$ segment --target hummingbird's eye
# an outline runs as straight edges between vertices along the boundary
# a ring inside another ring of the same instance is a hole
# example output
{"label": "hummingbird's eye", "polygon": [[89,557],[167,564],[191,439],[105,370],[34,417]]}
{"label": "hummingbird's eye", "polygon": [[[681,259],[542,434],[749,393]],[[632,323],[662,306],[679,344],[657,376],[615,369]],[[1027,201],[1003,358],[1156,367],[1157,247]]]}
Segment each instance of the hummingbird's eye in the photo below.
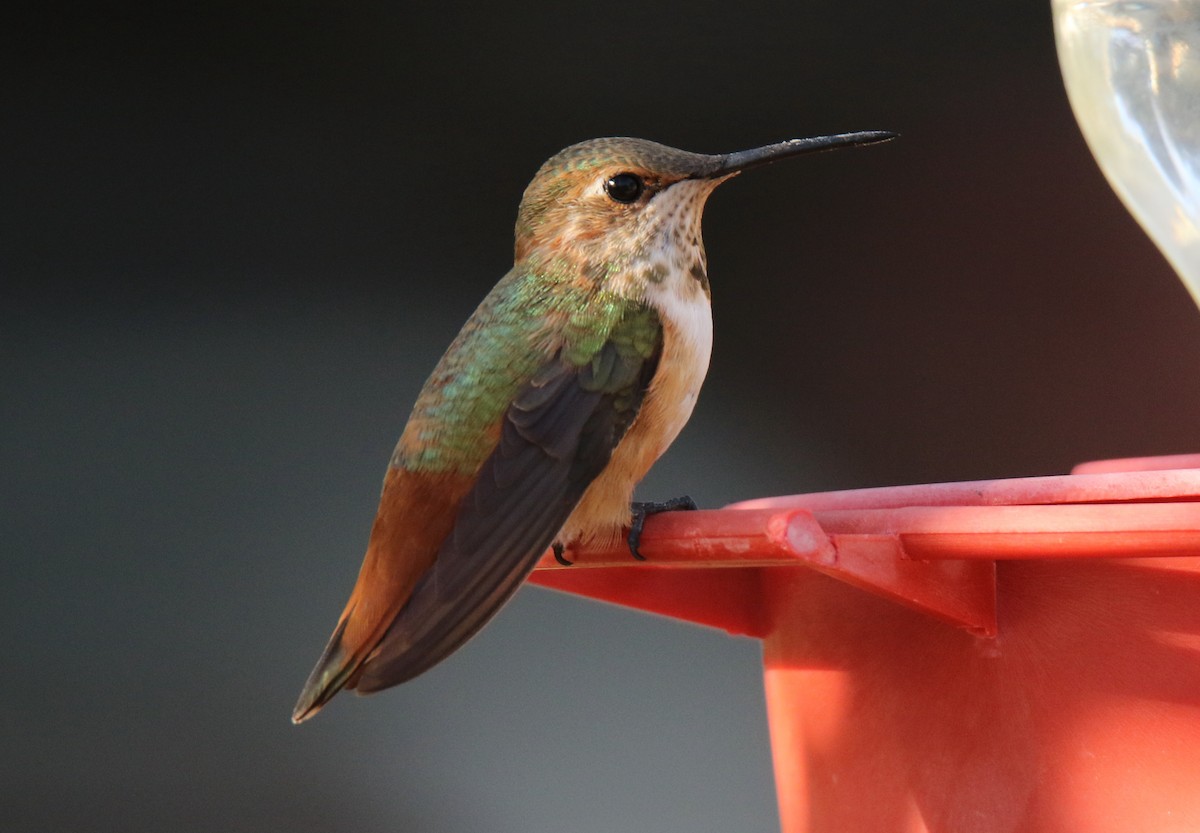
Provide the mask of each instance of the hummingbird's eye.
{"label": "hummingbird's eye", "polygon": [[604,185],[604,189],[610,198],[618,202],[627,204],[636,201],[643,193],[645,186],[643,180],[635,174],[629,173],[621,173],[615,175],[607,180]]}

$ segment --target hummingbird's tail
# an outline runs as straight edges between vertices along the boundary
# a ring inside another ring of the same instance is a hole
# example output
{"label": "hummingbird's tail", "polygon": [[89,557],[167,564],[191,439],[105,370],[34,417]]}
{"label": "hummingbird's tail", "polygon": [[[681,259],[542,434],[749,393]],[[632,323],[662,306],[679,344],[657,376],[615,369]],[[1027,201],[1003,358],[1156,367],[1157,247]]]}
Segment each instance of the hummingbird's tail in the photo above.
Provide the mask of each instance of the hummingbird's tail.
{"label": "hummingbird's tail", "polygon": [[361,569],[352,594],[323,653],[304,686],[291,719],[297,724],[315,715],[340,689],[354,689],[365,664],[369,663],[377,647],[413,592],[413,587],[433,563],[438,549],[453,525],[458,504],[471,485],[472,478],[456,474],[423,474],[392,467],[386,476],[380,504]]}
{"label": "hummingbird's tail", "polygon": [[349,610],[342,618],[330,639],[322,655],[306,681],[292,715],[292,723],[299,724],[313,716],[339,691],[349,682],[361,665],[364,657],[348,653],[341,642],[350,614]]}

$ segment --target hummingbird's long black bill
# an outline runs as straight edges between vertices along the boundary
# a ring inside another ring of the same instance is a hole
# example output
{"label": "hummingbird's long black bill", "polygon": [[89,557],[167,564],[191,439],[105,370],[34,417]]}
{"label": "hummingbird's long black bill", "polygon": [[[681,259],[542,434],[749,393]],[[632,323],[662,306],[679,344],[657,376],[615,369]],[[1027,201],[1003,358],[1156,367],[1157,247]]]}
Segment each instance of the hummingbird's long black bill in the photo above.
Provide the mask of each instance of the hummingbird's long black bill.
{"label": "hummingbird's long black bill", "polygon": [[707,178],[714,178],[732,174],[794,156],[846,147],[864,146],[888,141],[897,138],[898,134],[890,131],[862,131],[809,138],[793,139],[757,148],[715,156],[716,167],[702,174]]}

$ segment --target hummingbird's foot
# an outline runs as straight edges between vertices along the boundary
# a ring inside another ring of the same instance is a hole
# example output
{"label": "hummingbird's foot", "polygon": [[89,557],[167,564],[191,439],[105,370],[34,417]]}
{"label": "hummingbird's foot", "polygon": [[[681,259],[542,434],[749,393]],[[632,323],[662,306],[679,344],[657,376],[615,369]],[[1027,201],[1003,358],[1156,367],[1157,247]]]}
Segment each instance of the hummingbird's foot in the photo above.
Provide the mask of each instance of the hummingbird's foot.
{"label": "hummingbird's foot", "polygon": [[564,544],[558,541],[554,541],[551,545],[554,557],[559,564],[563,566],[572,566],[574,562],[565,558],[564,555],[565,548]]}
{"label": "hummingbird's foot", "polygon": [[629,534],[627,540],[630,551],[634,558],[643,562],[645,558],[639,551],[640,539],[646,518],[651,515],[672,511],[693,511],[698,509],[694,500],[688,496],[682,496],[665,501],[657,502],[633,502],[632,507],[632,520]]}

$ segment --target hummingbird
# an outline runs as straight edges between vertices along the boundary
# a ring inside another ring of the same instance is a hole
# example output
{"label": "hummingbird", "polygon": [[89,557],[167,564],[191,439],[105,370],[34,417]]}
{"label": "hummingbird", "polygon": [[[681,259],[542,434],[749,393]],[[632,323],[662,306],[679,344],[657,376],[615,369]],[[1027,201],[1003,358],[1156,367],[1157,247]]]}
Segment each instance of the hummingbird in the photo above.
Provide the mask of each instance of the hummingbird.
{"label": "hummingbird", "polygon": [[443,660],[474,635],[509,600],[548,548],[565,564],[564,552],[580,545],[612,546],[626,535],[633,556],[646,514],[694,505],[687,498],[657,504],[632,503],[634,488],[680,432],[693,410],[710,361],[713,333],[706,254],[700,234],[705,201],[719,184],[747,169],[810,152],[882,142],[896,137],[888,131],[867,131],[790,140],[729,154],[697,154],[636,138],[599,138],[570,146],[544,162],[522,195],[515,230],[514,265],[474,311],[426,381],[388,465],[359,577],[328,644],[306,683],[292,716],[295,724],[310,718],[342,688],[369,694],[412,679]]}

